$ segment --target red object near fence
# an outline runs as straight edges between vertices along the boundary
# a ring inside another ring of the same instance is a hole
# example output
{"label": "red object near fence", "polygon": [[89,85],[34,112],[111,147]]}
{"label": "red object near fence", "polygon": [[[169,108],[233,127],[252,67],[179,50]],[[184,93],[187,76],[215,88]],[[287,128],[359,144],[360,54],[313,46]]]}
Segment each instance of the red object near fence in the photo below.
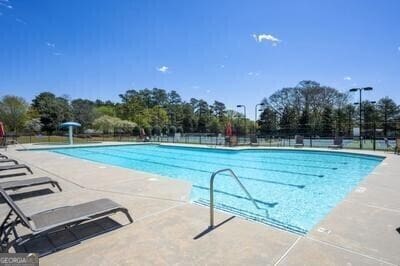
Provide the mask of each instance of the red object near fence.
{"label": "red object near fence", "polygon": [[225,135],[229,137],[233,136],[232,135],[232,126],[230,122],[229,121],[226,127],[225,134]]}
{"label": "red object near fence", "polygon": [[0,124],[0,138],[4,138],[5,136],[5,130],[4,125],[1,121]]}

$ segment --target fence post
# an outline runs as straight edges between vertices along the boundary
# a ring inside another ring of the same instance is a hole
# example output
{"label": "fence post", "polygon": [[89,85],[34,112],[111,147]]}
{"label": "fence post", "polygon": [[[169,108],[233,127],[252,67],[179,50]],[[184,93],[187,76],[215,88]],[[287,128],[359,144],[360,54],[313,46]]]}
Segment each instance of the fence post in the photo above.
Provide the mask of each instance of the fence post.
{"label": "fence post", "polygon": [[373,136],[373,149],[375,152],[376,148],[376,124],[374,121],[373,131],[374,129]]}

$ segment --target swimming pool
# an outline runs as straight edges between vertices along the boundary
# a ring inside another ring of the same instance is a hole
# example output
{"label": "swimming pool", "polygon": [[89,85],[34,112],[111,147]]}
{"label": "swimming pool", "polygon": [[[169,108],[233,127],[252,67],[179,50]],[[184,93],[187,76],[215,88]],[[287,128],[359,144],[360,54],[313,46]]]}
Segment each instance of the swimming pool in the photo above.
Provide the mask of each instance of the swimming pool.
{"label": "swimming pool", "polygon": [[256,201],[260,209],[256,208],[232,178],[226,174],[222,174],[216,178],[214,183],[216,208],[253,220],[271,225],[300,234],[305,234],[310,230],[334,207],[367,175],[384,159],[380,157],[359,155],[343,153],[296,150],[231,150],[196,148],[156,145],[127,145],[121,146],[84,147],[51,149],[54,152],[74,157],[127,168],[158,174],[164,176],[190,181],[192,184],[191,201],[205,205],[209,205],[209,181],[212,173],[223,168],[231,168],[239,177],[241,181]]}

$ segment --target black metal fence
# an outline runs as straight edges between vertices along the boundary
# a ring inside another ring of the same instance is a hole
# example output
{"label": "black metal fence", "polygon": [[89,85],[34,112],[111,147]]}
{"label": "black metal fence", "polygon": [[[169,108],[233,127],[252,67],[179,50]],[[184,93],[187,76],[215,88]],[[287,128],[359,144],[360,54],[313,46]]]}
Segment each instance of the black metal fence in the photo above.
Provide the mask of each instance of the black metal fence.
{"label": "black metal fence", "polygon": [[[309,127],[305,130],[304,128],[298,127],[272,129],[250,134],[245,134],[229,138],[220,133],[184,133],[166,134],[158,136],[139,136],[131,132],[126,132],[119,130],[113,130],[113,133],[90,133],[74,134],[74,143],[94,143],[110,141],[125,142],[144,142],[195,144],[218,146],[253,145],[271,147],[294,147],[296,142],[295,136],[300,134],[304,138],[303,142],[305,147],[312,147],[323,148],[328,147],[333,144],[335,138],[340,137],[343,139],[343,148],[354,149],[381,150],[388,150],[393,149],[396,145],[396,137],[400,135],[400,123],[396,122],[384,123],[365,124],[361,132],[361,137],[353,134],[353,129],[349,127],[345,131],[343,128],[333,127],[329,130],[316,130]],[[51,145],[68,143],[68,135],[66,131],[59,131],[52,134],[25,131],[17,134],[10,134],[5,137],[8,143],[16,142],[21,144],[28,143],[47,144]]]}

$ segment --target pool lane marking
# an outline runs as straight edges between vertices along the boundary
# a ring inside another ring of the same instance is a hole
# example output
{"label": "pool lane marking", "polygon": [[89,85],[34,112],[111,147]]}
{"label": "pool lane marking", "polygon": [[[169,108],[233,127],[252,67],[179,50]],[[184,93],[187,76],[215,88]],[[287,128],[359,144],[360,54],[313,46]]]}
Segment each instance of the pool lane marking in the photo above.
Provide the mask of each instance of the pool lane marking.
{"label": "pool lane marking", "polygon": [[[221,190],[215,189],[214,188],[214,192],[216,192],[222,194],[240,199],[244,199],[250,201],[252,200],[246,197],[230,193]],[[258,199],[253,199],[258,203],[268,206],[269,208],[273,208],[274,207],[278,204],[277,202],[273,202],[273,203],[263,201]],[[194,187],[199,188],[197,189],[208,190],[208,191],[211,190],[207,187],[202,186],[198,185],[191,185]]]}
{"label": "pool lane marking", "polygon": [[[183,201],[181,200],[172,199],[168,198],[158,197],[148,195],[140,194],[132,194],[124,192],[110,190],[98,188],[87,187],[67,178],[64,177],[60,175],[49,170],[47,170],[39,166],[35,165],[31,162],[28,162],[24,160],[20,159],[18,159],[18,160],[28,164],[33,166],[32,167],[54,176],[66,182],[74,185],[84,190],[94,191],[101,192],[105,192],[115,194],[119,194],[127,196],[142,198],[147,198],[161,200],[176,202],[181,203]],[[84,158],[74,157],[69,155],[72,159],[76,159],[83,160],[92,164],[99,164],[101,163],[95,161],[89,160],[85,160]],[[124,169],[128,169],[130,168],[120,167]],[[147,173],[150,174],[152,173]]]}
{"label": "pool lane marking", "polygon": [[[271,157],[264,157],[262,158],[269,159],[273,159],[291,161],[295,160],[296,161],[300,161],[319,162],[329,164],[341,164],[346,165],[349,163],[347,162],[333,162],[321,160],[300,159],[291,158],[291,159],[279,157],[269,156]],[[327,154],[328,156],[345,157],[351,157],[349,156],[332,154]],[[159,147],[163,148],[179,150],[174,147],[168,147],[161,145]],[[245,152],[249,155],[248,150],[237,150],[238,154],[240,152]],[[187,155],[190,153],[181,153],[181,152],[179,154],[183,155]],[[220,158],[222,157],[216,156],[211,156],[214,158]],[[165,153],[171,153],[169,152],[163,151],[159,151]],[[200,151],[192,151],[194,150],[191,151],[199,153]],[[197,154],[200,156],[201,156],[201,154]],[[193,148],[191,149],[195,149],[197,148]],[[230,152],[230,151],[231,150],[227,151]],[[202,152],[204,152],[205,151],[201,151]],[[248,160],[251,161],[253,160]],[[259,161],[262,162],[264,161]]]}
{"label": "pool lane marking", "polygon": [[[172,159],[186,160],[187,161],[198,162],[211,163],[211,162],[199,160],[187,159],[183,159],[179,157],[174,157],[158,155],[140,152],[135,151],[123,150],[113,149],[106,149],[118,152],[122,152],[132,154],[138,154],[148,156],[152,156],[161,158]],[[288,164],[276,162],[272,162],[270,163],[288,166],[294,166],[310,168],[315,168],[329,170],[336,170],[339,168],[335,167],[332,167],[314,166],[298,164]],[[232,158],[217,157],[213,156],[207,156],[207,157],[225,160],[236,161],[238,161]],[[257,162],[263,163],[264,162],[268,162],[268,160],[263,161],[259,160],[252,160],[240,159],[240,161]],[[225,163],[224,162],[225,165],[230,166],[235,166],[236,168],[236,165],[229,165]],[[248,168],[257,169],[264,170],[260,168],[255,168],[249,167]],[[184,155],[188,155],[190,154],[186,154]],[[194,157],[198,157],[200,156],[196,156]]]}
{"label": "pool lane marking", "polygon": [[[314,174],[298,172],[288,171],[284,170],[280,170],[268,168],[252,167],[242,166],[224,163],[218,163],[203,161],[193,160],[187,159],[173,158],[173,159],[185,161],[191,161],[196,163],[202,163],[216,165],[223,165],[231,167],[247,169],[258,170],[274,172],[278,172],[282,173],[298,175],[298,174],[308,176],[318,177],[321,178],[325,176],[321,174]],[[88,151],[86,152],[97,153],[95,152],[105,155],[110,156],[114,156],[126,159],[136,160],[141,161],[145,161],[145,160],[141,159],[137,159],[129,157],[127,157],[115,154],[112,154],[100,151]],[[156,157],[163,158],[156,155],[154,155],[148,154],[147,157]],[[157,163],[159,162],[150,160],[146,160],[147,163],[148,162],[152,162]],[[172,165],[176,167],[182,168],[184,167]],[[129,154],[136,155],[138,154],[134,153],[130,152],[132,153]],[[168,165],[166,163],[158,163],[160,164]],[[165,159],[169,159],[168,157]],[[116,150],[113,151],[117,152]]]}
{"label": "pool lane marking", "polygon": [[[169,167],[185,169],[202,172],[208,173],[212,174],[214,172],[211,171],[194,168],[188,167],[184,167],[171,164],[164,163],[151,161],[147,160],[137,159],[132,158],[119,155],[107,154],[106,154],[99,152],[87,151],[90,153],[99,153],[106,156],[113,156],[121,158],[126,160],[133,161],[141,161],[141,162],[154,164],[163,165]],[[287,183],[280,182],[266,179],[260,179],[247,177],[239,176],[239,178],[257,181],[267,183],[277,184],[280,185],[296,187],[301,189],[305,187],[305,185],[299,185]],[[228,174],[222,174],[220,175],[227,176],[231,176]]]}
{"label": "pool lane marking", "polygon": [[[150,160],[137,159],[120,155],[114,154],[98,151],[88,151],[86,152],[93,153],[97,153],[108,156],[113,156],[128,160],[145,162],[158,164],[168,166],[180,168],[193,170],[198,169],[194,168],[184,167],[172,164],[159,162],[155,161],[148,159]],[[227,166],[239,168],[243,168],[266,171],[283,173],[296,175],[300,175],[318,177],[324,177],[324,175],[319,174],[315,174],[296,172],[283,170],[279,170],[266,168],[258,168],[239,166],[235,165],[225,164]],[[216,165],[225,165],[222,163],[204,162],[204,163]]]}
{"label": "pool lane marking", "polygon": [[[214,172],[205,170],[187,167],[185,167],[174,165],[145,160],[135,159],[118,155],[103,154],[103,153],[96,151],[98,152],[90,151],[86,151],[89,153],[98,153],[107,156],[113,156],[121,158],[130,161],[137,161],[146,163],[163,165],[168,167],[185,169],[189,170],[202,172],[211,174]],[[285,183],[281,183],[279,182],[266,179],[256,179],[248,177],[239,176],[239,178],[252,180],[260,182],[269,183],[280,185],[289,186],[300,188],[304,188],[306,186],[304,185],[300,185]],[[121,167],[131,169],[133,169],[125,166],[121,166]],[[220,174],[226,176],[230,176],[227,174]]]}
{"label": "pool lane marking", "polygon": [[[267,160],[268,159],[284,160],[289,161],[304,161],[315,162],[319,162],[329,164],[345,164],[343,165],[349,164],[346,162],[334,162],[319,160],[298,159],[293,158],[291,159],[290,159],[279,157],[273,157],[275,156],[265,157],[261,157]],[[207,157],[218,158],[222,158],[224,157],[214,156],[209,156]],[[181,152],[177,153],[183,155],[187,155],[190,153],[179,153]],[[158,151],[157,149],[157,152],[169,153],[170,152],[162,151]],[[245,158],[245,161],[258,161],[256,160],[246,160]],[[259,160],[259,162],[264,162],[263,160]],[[160,146],[160,147],[165,148],[164,146]],[[201,154],[198,154],[198,156],[201,156]],[[192,151],[195,152],[199,152],[197,151]],[[169,146],[168,148],[170,148]],[[248,152],[247,154],[249,154]]]}

